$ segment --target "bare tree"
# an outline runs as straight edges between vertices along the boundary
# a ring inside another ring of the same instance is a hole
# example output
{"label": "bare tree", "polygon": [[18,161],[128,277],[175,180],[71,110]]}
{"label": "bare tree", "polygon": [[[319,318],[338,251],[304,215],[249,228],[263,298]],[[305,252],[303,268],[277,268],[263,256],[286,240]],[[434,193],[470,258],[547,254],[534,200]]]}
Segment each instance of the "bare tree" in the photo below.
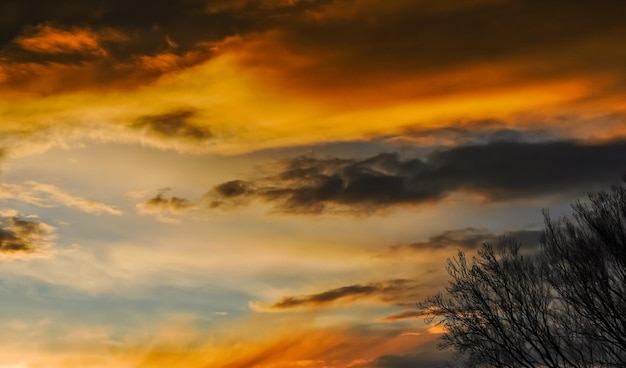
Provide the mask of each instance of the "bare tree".
{"label": "bare tree", "polygon": [[626,186],[613,186],[610,192],[590,194],[588,203],[577,202],[573,206],[575,220],[552,221],[545,212],[546,226],[542,239],[542,248],[534,254],[523,254],[518,243],[512,239],[503,239],[495,245],[485,244],[470,263],[463,252],[448,261],[447,270],[451,278],[445,294],[441,293],[427,299],[418,305],[446,328],[439,345],[443,348],[453,348],[466,367],[626,367]]}
{"label": "bare tree", "polygon": [[547,280],[560,299],[562,307],[570,319],[580,320],[569,334],[577,336],[584,346],[591,350],[585,359],[589,362],[605,366],[626,367],[626,186],[613,186],[610,192],[602,192],[590,195],[588,203],[574,203],[574,219],[553,222],[546,213],[546,229],[542,237],[543,253],[550,271]]}

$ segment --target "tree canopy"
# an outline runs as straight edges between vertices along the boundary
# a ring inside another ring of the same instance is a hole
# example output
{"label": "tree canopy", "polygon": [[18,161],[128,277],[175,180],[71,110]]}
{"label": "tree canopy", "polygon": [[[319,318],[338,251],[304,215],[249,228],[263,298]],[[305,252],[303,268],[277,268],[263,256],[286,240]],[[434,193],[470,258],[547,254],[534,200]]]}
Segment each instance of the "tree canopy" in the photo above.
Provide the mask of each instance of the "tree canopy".
{"label": "tree canopy", "polygon": [[573,217],[554,220],[544,211],[545,224],[539,251],[527,250],[514,239],[503,238],[495,244],[485,244],[470,261],[464,252],[459,252],[457,257],[448,260],[447,267],[450,279],[446,292],[429,297],[418,305],[433,320],[446,327],[439,347],[454,349],[463,367],[626,367],[626,184],[614,185],[609,191],[590,194],[588,201],[573,203]]}

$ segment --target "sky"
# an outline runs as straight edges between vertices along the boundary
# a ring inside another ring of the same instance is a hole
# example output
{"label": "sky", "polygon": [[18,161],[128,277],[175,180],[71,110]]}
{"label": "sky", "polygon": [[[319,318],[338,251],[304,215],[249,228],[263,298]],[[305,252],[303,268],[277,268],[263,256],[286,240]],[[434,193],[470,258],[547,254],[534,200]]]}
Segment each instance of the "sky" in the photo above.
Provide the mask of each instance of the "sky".
{"label": "sky", "polygon": [[572,201],[619,182],[626,172],[626,9],[625,1],[427,0],[4,0],[0,6],[0,368],[159,368],[163,367],[286,368],[424,368],[455,361],[451,352],[436,349],[442,327],[426,323],[415,305],[426,297],[446,290],[446,259],[510,235],[527,250],[537,249],[545,208],[554,217],[569,215]]}

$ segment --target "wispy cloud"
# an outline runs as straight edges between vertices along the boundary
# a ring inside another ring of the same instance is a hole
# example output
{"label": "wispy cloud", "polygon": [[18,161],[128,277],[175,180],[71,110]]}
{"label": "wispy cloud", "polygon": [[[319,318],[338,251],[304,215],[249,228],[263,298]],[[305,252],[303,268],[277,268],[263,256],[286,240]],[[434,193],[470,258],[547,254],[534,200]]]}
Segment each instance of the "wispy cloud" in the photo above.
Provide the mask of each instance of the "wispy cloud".
{"label": "wispy cloud", "polygon": [[27,181],[21,184],[0,184],[0,199],[11,199],[16,200],[40,207],[69,207],[87,213],[117,215],[121,215],[122,211],[104,203],[69,194],[56,185],[40,183],[33,181]]}
{"label": "wispy cloud", "polygon": [[512,239],[518,242],[524,247],[530,249],[536,249],[539,245],[541,230],[524,230],[508,231],[501,234],[496,234],[483,229],[469,227],[460,229],[448,230],[431,236],[428,240],[412,243],[408,245],[409,248],[417,250],[434,249],[439,249],[451,247],[455,247],[466,250],[475,249],[486,243],[493,244],[497,242],[504,237]]}

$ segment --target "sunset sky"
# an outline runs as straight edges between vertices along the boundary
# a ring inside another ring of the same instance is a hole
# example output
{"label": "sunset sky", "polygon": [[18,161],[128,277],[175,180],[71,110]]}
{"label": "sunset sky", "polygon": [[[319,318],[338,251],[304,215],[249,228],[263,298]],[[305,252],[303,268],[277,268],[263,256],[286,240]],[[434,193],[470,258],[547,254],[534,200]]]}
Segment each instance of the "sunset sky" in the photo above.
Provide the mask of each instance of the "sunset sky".
{"label": "sunset sky", "polygon": [[446,287],[445,259],[507,235],[517,237],[528,250],[537,247],[544,207],[555,217],[568,215],[571,201],[620,181],[626,170],[626,3],[622,0],[431,0],[1,0],[0,9],[0,368],[292,368],[426,368],[453,358],[435,346],[442,329],[424,323],[414,304]]}

